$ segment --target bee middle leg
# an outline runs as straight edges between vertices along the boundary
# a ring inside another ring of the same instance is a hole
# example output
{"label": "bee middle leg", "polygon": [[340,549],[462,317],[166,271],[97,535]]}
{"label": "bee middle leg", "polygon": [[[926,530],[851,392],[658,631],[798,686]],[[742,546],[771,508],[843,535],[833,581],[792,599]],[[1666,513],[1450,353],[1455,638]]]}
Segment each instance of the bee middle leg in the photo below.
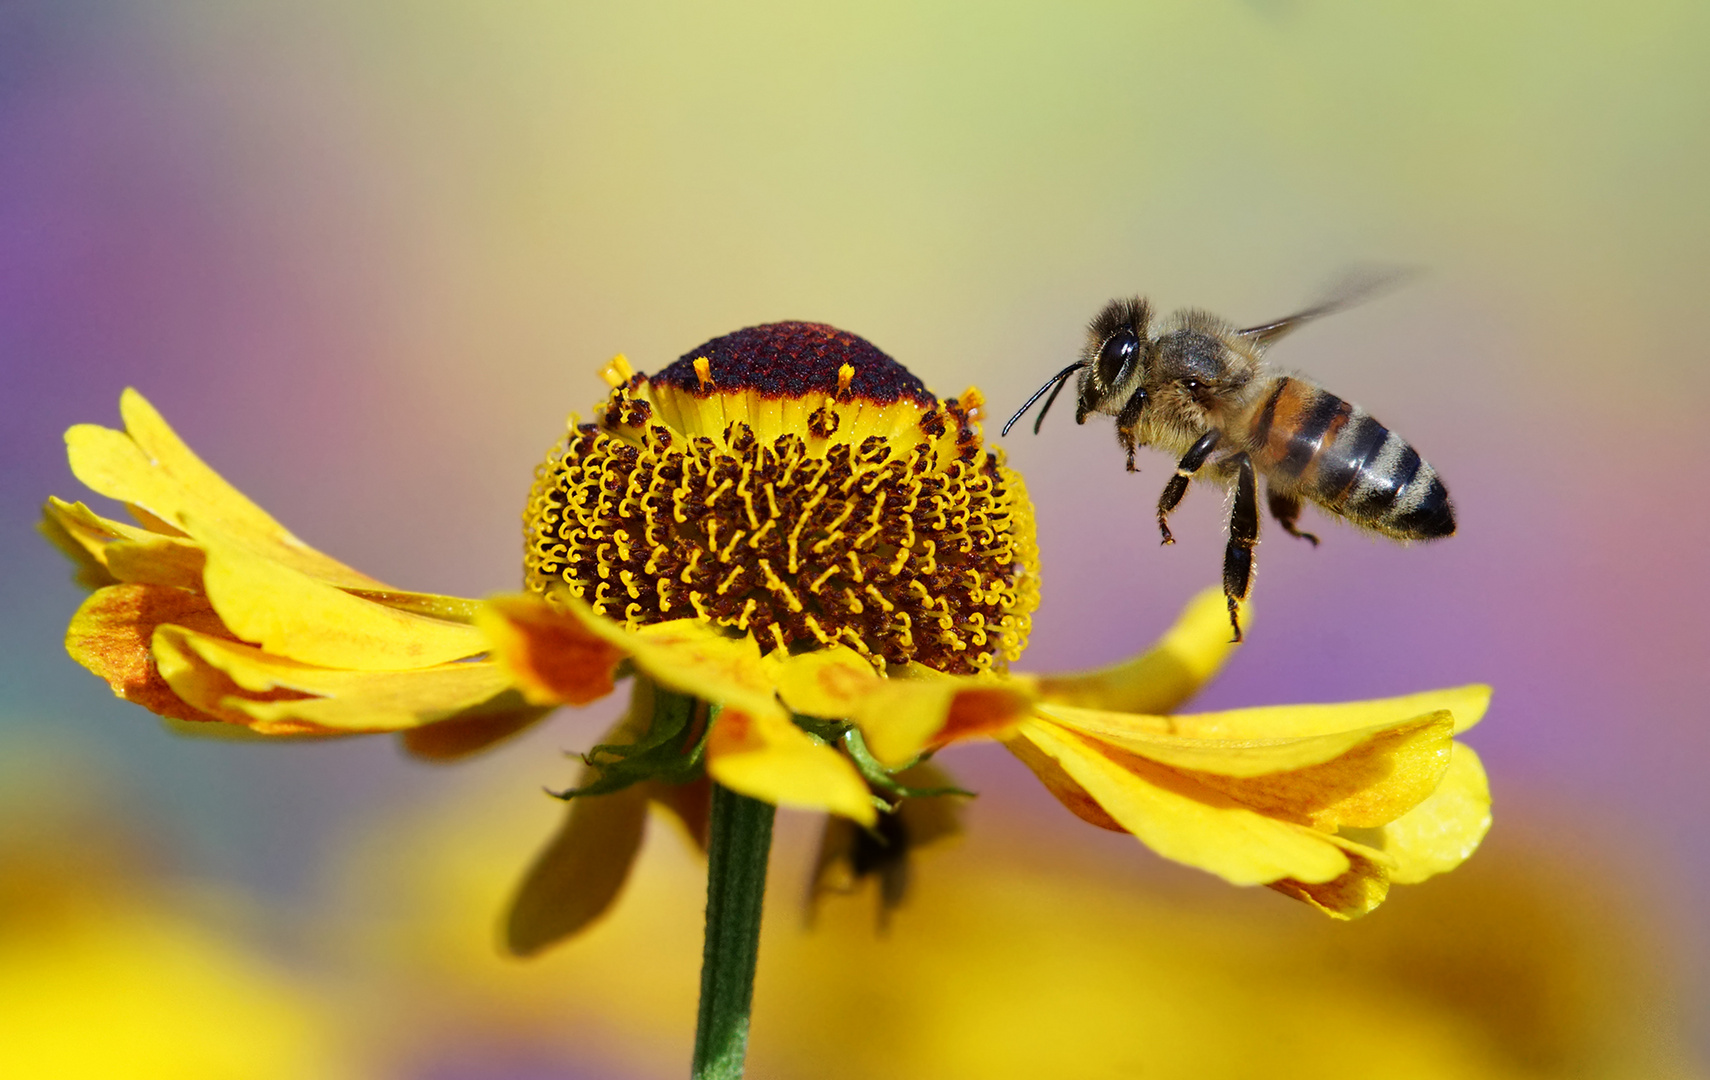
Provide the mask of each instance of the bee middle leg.
{"label": "bee middle leg", "polygon": [[1299,530],[1296,525],[1302,506],[1299,496],[1278,493],[1267,484],[1267,499],[1269,511],[1289,535],[1308,540],[1315,548],[1320,540],[1313,534]]}
{"label": "bee middle leg", "polygon": [[1229,531],[1223,567],[1223,583],[1235,644],[1243,641],[1239,618],[1239,604],[1250,592],[1253,561],[1253,549],[1257,541],[1259,522],[1255,470],[1248,455],[1243,451],[1230,460],[1237,470],[1237,481],[1229,519]]}
{"label": "bee middle leg", "polygon": [[1167,524],[1167,518],[1184,496],[1192,476],[1202,466],[1209,455],[1215,448],[1222,434],[1214,429],[1202,435],[1179,461],[1175,475],[1170,479],[1160,497],[1157,510],[1157,517],[1162,536],[1162,544],[1167,545],[1173,544],[1174,538]]}

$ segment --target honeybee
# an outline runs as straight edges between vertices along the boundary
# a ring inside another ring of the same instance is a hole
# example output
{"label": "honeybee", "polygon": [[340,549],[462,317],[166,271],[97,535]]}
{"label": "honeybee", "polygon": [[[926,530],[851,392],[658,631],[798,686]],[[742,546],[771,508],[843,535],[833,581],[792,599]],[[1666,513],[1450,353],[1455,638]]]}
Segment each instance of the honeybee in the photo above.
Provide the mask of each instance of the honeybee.
{"label": "honeybee", "polygon": [[1167,519],[1195,478],[1233,490],[1223,568],[1223,585],[1235,642],[1242,641],[1238,603],[1249,595],[1258,532],[1257,475],[1264,474],[1269,511],[1287,533],[1318,545],[1317,537],[1296,527],[1304,499],[1369,531],[1403,541],[1438,539],[1456,532],[1454,512],[1444,484],[1410,444],[1360,408],[1300,375],[1277,370],[1263,358],[1270,345],[1305,323],[1340,309],[1374,290],[1370,284],[1284,318],[1242,329],[1200,309],[1181,309],[1153,326],[1153,310],[1145,298],[1114,299],[1091,321],[1083,354],[1034,393],[1001,430],[1004,435],[1048,392],[1034,425],[1035,434],[1070,376],[1077,376],[1077,424],[1096,412],[1112,416],[1132,473],[1137,448],[1150,445],[1180,458],[1158,502],[1157,517],[1164,545],[1174,543]]}

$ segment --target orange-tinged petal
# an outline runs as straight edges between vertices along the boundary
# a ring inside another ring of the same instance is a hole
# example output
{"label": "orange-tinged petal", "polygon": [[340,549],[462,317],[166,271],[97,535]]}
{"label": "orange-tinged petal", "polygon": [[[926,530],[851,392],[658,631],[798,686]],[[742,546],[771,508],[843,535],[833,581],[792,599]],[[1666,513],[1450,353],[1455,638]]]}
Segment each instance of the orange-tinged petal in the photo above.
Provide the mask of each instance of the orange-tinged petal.
{"label": "orange-tinged petal", "polygon": [[875,673],[871,664],[853,649],[835,644],[827,647],[787,657],[779,664],[776,676],[777,692],[792,711],[803,715],[829,719],[843,719],[851,717],[874,690],[886,681]]}
{"label": "orange-tinged petal", "polygon": [[[1146,714],[1166,714],[1179,707],[1216,674],[1233,651],[1226,602],[1220,589],[1207,589],[1191,600],[1177,621],[1150,651],[1130,660],[1090,672],[1039,677],[1039,694],[1044,701],[1097,709]],[[1242,605],[1243,622],[1251,620],[1249,607]]]}
{"label": "orange-tinged petal", "polygon": [[1170,732],[1187,737],[1207,739],[1266,739],[1297,738],[1387,725],[1444,709],[1453,715],[1456,735],[1473,726],[1486,714],[1492,690],[1486,685],[1471,685],[1382,699],[1341,703],[1270,706],[1201,714],[1179,714],[1169,718]]}
{"label": "orange-tinged petal", "polygon": [[1416,807],[1383,827],[1374,845],[1398,862],[1389,878],[1397,884],[1412,884],[1457,867],[1476,850],[1491,824],[1491,798],[1486,774],[1475,752],[1465,744],[1455,743],[1448,768],[1434,792]]}
{"label": "orange-tinged petal", "polygon": [[120,432],[94,425],[76,425],[65,434],[72,472],[93,491],[141,508],[166,524],[195,535],[195,529],[182,520],[187,514],[234,537],[268,557],[324,582],[360,588],[384,588],[383,584],[340,563],[303,543],[206,465],[178,437],[158,413],[137,391],[128,388],[121,397],[121,410],[128,432]]}
{"label": "orange-tinged petal", "polygon": [[1351,751],[1324,763],[1292,771],[1239,779],[1208,772],[1191,773],[1196,779],[1264,813],[1331,831],[1340,826],[1375,827],[1394,820],[1424,801],[1437,786],[1449,765],[1452,744],[1452,721],[1447,712],[1440,712],[1379,731]]}
{"label": "orange-tinged petal", "polygon": [[715,717],[706,748],[706,770],[714,780],[732,790],[776,805],[832,812],[871,826],[877,819],[869,787],[849,761],[796,726],[780,711],[755,716],[727,706]]}
{"label": "orange-tinged petal", "polygon": [[221,538],[205,535],[201,538],[208,554],[203,583],[211,603],[234,634],[272,654],[318,665],[358,669],[408,669],[429,667],[484,652],[489,646],[481,633],[473,626],[415,615],[364,600]]}
{"label": "orange-tinged petal", "polygon": [[193,627],[214,636],[228,633],[205,597],[181,589],[137,584],[121,584],[100,589],[85,600],[71,621],[66,638],[66,649],[73,659],[109,683],[115,695],[171,719],[204,722],[217,719],[181,699],[161,675],[149,645],[156,628],[168,622]]}
{"label": "orange-tinged petal", "polygon": [[[168,625],[157,629],[152,643],[164,677],[180,696],[224,717],[235,714],[259,731],[300,730],[304,725],[326,731],[393,731],[436,722],[460,715],[515,711],[522,701],[505,693],[513,688],[509,673],[490,661],[446,664],[429,668],[389,671],[356,671],[322,667],[271,654],[251,646]],[[219,680],[208,681],[210,667],[228,679],[236,691],[226,691]]]}
{"label": "orange-tinged petal", "polygon": [[1024,718],[1032,702],[1033,680],[1026,676],[997,680],[947,676],[921,668],[898,669],[900,676],[881,678],[859,654],[841,645],[784,658],[777,670],[778,694],[793,711],[810,716],[849,720],[859,726],[871,754],[887,767],[905,764],[925,750],[976,737],[996,737]]}
{"label": "orange-tinged petal", "polygon": [[707,701],[728,705],[752,715],[766,713],[782,719],[785,715],[774,694],[776,661],[761,657],[757,643],[750,637],[731,638],[704,624],[687,619],[649,625],[632,632],[600,616],[574,597],[557,598],[561,608],[529,594],[490,598],[477,622],[490,639],[495,659],[511,668],[531,700],[582,703],[610,690],[610,669],[623,654],[657,683]]}
{"label": "orange-tinged petal", "polygon": [[509,671],[527,700],[539,704],[586,704],[611,692],[614,687],[614,669],[624,654],[621,648],[602,634],[585,618],[553,609],[537,597],[523,594],[491,597],[475,615],[475,624],[488,639],[493,660]]}
{"label": "orange-tinged petal", "polygon": [[1019,734],[1050,759],[1124,829],[1162,856],[1210,871],[1236,884],[1259,884],[1290,877],[1307,882],[1327,882],[1348,871],[1349,861],[1332,838],[1304,827],[1270,818],[1177,772],[1043,720],[1031,720],[1020,726]]}
{"label": "orange-tinged petal", "polygon": [[1212,740],[1157,733],[1154,729],[1168,718],[1136,717],[1047,705],[1038,714],[1085,735],[1185,773],[1248,806],[1274,816],[1333,831],[1339,825],[1369,827],[1386,824],[1430,796],[1449,763],[1454,721],[1446,710],[1367,729],[1288,739]]}
{"label": "orange-tinged petal", "polygon": [[585,928],[608,909],[626,881],[643,836],[649,799],[646,785],[634,785],[605,795],[573,797],[562,826],[528,871],[510,908],[505,927],[505,946],[516,956],[529,956]]}

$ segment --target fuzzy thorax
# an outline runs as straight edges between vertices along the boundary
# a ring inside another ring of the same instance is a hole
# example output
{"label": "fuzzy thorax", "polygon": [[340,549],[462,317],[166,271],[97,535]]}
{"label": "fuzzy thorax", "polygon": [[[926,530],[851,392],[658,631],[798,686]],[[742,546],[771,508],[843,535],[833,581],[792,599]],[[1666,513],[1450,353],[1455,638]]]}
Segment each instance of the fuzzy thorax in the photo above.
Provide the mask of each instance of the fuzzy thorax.
{"label": "fuzzy thorax", "polygon": [[764,650],[800,651],[841,642],[868,657],[877,667],[912,662],[955,674],[1002,667],[1021,654],[1039,594],[1032,508],[1022,481],[980,437],[978,391],[941,403],[899,364],[859,337],[816,323],[780,323],[746,329],[708,342],[654,376],[638,375],[620,355],[602,373],[612,388],[594,423],[573,426],[539,469],[525,517],[527,587],[550,598],[568,592],[630,627],[692,616],[755,638]]}

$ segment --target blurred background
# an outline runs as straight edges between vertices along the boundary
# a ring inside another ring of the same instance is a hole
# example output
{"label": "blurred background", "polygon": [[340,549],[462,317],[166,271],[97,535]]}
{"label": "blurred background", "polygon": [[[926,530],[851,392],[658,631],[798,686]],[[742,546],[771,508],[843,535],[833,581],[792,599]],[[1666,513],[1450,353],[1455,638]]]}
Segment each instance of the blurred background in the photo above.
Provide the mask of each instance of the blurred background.
{"label": "blurred background", "polygon": [[[121,388],[141,388],[209,462],[312,544],[398,586],[476,596],[519,584],[521,507],[535,465],[617,351],[649,371],[725,331],[787,317],[831,322],[871,339],[947,397],[978,383],[999,421],[1076,353],[1087,318],[1119,293],[1258,323],[1304,306],[1349,266],[1382,262],[1424,271],[1409,287],[1300,332],[1272,352],[1405,433],[1449,482],[1462,527],[1452,541],[1407,550],[1307,515],[1320,549],[1266,532],[1250,636],[1201,706],[1360,698],[1480,680],[1496,685],[1495,707],[1472,737],[1496,789],[1496,829],[1471,863],[1343,926],[1265,890],[1236,890],[1072,819],[1001,749],[967,748],[939,759],[979,792],[962,842],[918,861],[913,901],[876,937],[871,899],[830,903],[810,932],[799,911],[818,823],[782,815],[754,1026],[752,1076],[1699,1076],[1710,1044],[1710,811],[1704,410],[1710,405],[1702,300],[1710,280],[1710,8],[1693,2],[1577,3],[872,3],[850,6],[272,0],[8,0],[0,5],[0,996],[0,1071],[42,1076],[485,1078],[677,1076],[688,1061],[699,950],[701,873],[679,837],[656,827],[618,913],[589,936],[529,965],[496,956],[496,923],[508,889],[562,813],[539,789],[561,785],[616,705],[567,714],[469,764],[424,766],[384,739],[263,747],[181,741],[66,659],[60,638],[82,594],[33,525],[45,496],[84,497],[65,467],[60,432],[75,422],[116,423]],[[1134,653],[1220,571],[1222,507],[1209,490],[1191,492],[1161,549],[1150,512],[1171,463],[1154,453],[1129,477],[1107,421],[1077,428],[1061,404],[1042,434],[1006,440],[1039,505],[1046,593],[1024,669],[1084,667]]]}

